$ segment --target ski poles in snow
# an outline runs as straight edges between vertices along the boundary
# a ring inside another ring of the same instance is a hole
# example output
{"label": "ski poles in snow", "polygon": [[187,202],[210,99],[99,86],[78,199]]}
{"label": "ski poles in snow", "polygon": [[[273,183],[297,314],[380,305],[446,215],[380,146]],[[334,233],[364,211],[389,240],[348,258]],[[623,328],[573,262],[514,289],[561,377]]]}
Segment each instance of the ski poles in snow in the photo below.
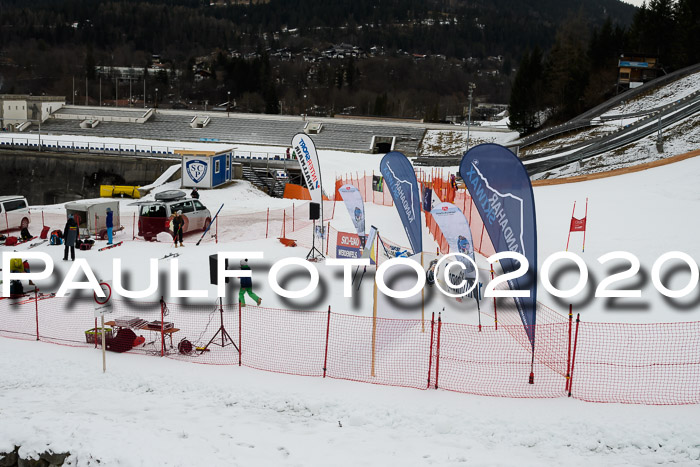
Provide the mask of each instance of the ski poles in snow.
{"label": "ski poles in snow", "polygon": [[222,204],[215,215],[211,220],[209,224],[196,244],[196,246],[199,246],[204,237],[210,229],[211,227],[214,223],[220,212],[223,207],[223,202]]}

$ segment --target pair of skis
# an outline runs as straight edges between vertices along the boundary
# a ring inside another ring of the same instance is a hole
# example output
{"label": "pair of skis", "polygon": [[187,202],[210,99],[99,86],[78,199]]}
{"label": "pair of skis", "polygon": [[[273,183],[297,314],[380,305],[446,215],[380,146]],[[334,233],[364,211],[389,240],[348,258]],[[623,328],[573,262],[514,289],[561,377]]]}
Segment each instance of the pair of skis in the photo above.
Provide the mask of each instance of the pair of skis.
{"label": "pair of skis", "polygon": [[53,298],[57,297],[55,293],[50,293],[46,294],[42,293],[39,293],[36,297],[32,297],[26,298],[22,300],[12,303],[12,305],[21,305],[31,303],[35,301],[39,301]]}
{"label": "pair of skis", "polygon": [[33,241],[34,240],[38,237],[36,236],[34,236],[26,240],[18,241],[16,245],[18,245]]}
{"label": "pair of skis", "polygon": [[99,249],[98,251],[103,251],[120,246],[123,244],[123,241],[120,241],[120,242],[109,245]]}
{"label": "pair of skis", "polygon": [[165,255],[158,260],[161,260],[169,258],[175,258],[180,256],[180,254],[178,253],[172,253]]}

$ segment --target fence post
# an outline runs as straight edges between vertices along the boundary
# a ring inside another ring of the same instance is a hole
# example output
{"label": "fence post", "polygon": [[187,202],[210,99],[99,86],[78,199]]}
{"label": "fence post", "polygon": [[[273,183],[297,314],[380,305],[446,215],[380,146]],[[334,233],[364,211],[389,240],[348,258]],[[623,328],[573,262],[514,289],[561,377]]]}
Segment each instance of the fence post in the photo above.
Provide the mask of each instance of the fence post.
{"label": "fence post", "polygon": [[42,209],[42,228],[45,227],[44,212]]}
{"label": "fence post", "polygon": [[282,238],[286,238],[286,208],[283,212],[283,219],[282,234]]}
{"label": "fence post", "polygon": [[431,334],[430,341],[429,360],[427,386],[428,390],[430,387],[430,379],[432,367],[432,355],[433,351],[434,331],[434,326],[435,322],[434,317],[434,312],[432,313],[431,322]]}
{"label": "fence post", "polygon": [[329,247],[330,229],[330,220],[327,224],[326,238],[327,242],[326,249],[326,256],[328,255]]}
{"label": "fence post", "polygon": [[[493,297],[494,307],[494,316],[495,330],[499,329],[498,328],[497,311],[497,301],[495,296]],[[491,264],[491,279],[493,282],[494,278],[494,273],[493,264]]]}
{"label": "fence post", "polygon": [[[165,356],[164,355],[164,308],[165,304],[162,295],[161,298],[160,302],[161,308],[161,357]],[[104,334],[104,329],[103,332]]]}
{"label": "fence post", "polygon": [[328,348],[329,338],[329,332],[331,312],[331,307],[329,304],[327,315],[327,325],[326,334],[325,349],[324,358],[323,371],[323,375],[324,379],[326,377],[327,363]]}
{"label": "fence post", "polygon": [[565,391],[569,390],[570,373],[571,353],[571,348],[572,326],[572,306],[570,303],[569,314],[568,338],[567,361],[567,367],[566,376]]}
{"label": "fence post", "polygon": [[293,207],[292,224],[292,232],[296,231],[295,230],[295,205],[293,202]]}
{"label": "fence post", "polygon": [[266,237],[264,238],[268,238],[269,226],[269,206],[267,209],[266,227]]}
{"label": "fence post", "polygon": [[485,227],[485,225],[486,224],[482,223],[482,230],[480,238],[479,250],[483,252],[483,238]]}
{"label": "fence post", "polygon": [[135,213],[133,213],[132,220],[132,241],[136,240],[135,239],[135,228],[136,224]]}
{"label": "fence post", "polygon": [[39,341],[39,327],[38,306],[38,290],[36,286],[35,287],[34,291],[35,295],[35,299],[36,327],[36,340]]}
{"label": "fence post", "polygon": [[436,370],[435,389],[438,389],[439,365],[440,359],[440,349],[441,327],[441,313],[439,313],[438,322],[437,340],[436,353]]}
{"label": "fence post", "polygon": [[573,351],[571,366],[571,372],[569,380],[569,388],[568,397],[572,396],[573,377],[574,371],[575,360],[577,345],[577,341],[579,328],[580,318],[580,313],[577,313],[576,326]]}
{"label": "fence post", "polygon": [[218,216],[216,216],[215,223],[216,221],[215,228],[215,243],[218,244]]}
{"label": "fence post", "polygon": [[95,329],[94,340],[94,344],[95,344],[94,348],[97,348],[97,337],[98,321],[96,316],[95,321],[95,326],[94,331]]}
{"label": "fence post", "polygon": [[239,318],[239,346],[238,344],[239,361],[238,363],[240,368],[242,362],[241,358],[242,346],[242,308],[240,300],[238,304]]}

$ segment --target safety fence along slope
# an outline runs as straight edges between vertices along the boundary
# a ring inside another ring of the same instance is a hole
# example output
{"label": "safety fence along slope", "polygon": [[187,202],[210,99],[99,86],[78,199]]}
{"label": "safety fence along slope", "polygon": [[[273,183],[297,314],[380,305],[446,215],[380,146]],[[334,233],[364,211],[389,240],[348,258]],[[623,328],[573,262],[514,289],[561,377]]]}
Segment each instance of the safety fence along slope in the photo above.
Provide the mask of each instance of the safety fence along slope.
{"label": "safety fence along slope", "polygon": [[[503,397],[536,398],[572,397],[586,401],[650,404],[700,404],[700,322],[653,324],[590,323],[566,317],[538,304],[538,323],[535,327],[534,384],[529,384],[528,378],[533,358],[533,347],[511,301],[499,299],[499,327],[446,323],[436,316],[423,327],[420,320],[375,318],[335,313],[330,310],[300,311],[231,305],[189,306],[170,303],[114,302],[114,316],[137,316],[146,321],[163,320],[174,323],[177,331],[137,329],[135,333],[144,335],[145,343],[134,348],[129,353],[147,354],[202,364],[237,365],[280,373],[331,378],[420,389],[436,388],[465,393]],[[30,299],[0,299],[0,336],[96,349],[94,312],[92,301],[72,298],[54,298],[35,301]]]}

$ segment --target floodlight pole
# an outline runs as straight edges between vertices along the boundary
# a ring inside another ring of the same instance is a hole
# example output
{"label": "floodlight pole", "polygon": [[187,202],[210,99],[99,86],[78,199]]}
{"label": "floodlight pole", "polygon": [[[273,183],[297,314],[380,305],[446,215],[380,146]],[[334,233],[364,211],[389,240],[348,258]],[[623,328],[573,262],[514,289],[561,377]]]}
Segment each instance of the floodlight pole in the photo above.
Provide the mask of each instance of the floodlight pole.
{"label": "floodlight pole", "polygon": [[621,112],[620,128],[622,129],[623,128],[624,114],[624,107],[626,103],[623,99],[621,102],[622,105]]}
{"label": "floodlight pole", "polygon": [[467,150],[469,150],[470,135],[471,113],[473,95],[473,91],[476,87],[477,86],[473,83],[469,83],[468,99],[469,99],[468,121],[467,142]]}

